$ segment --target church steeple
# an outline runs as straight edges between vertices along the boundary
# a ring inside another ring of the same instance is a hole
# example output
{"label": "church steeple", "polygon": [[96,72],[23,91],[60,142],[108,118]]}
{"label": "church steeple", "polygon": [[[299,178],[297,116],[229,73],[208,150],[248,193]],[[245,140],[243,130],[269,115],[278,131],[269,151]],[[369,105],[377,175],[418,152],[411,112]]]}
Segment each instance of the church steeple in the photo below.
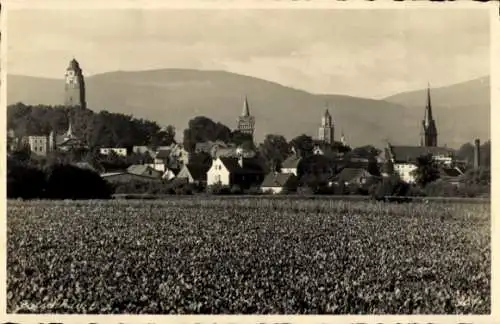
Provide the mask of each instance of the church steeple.
{"label": "church steeple", "polygon": [[324,114],[323,115],[321,119],[321,125],[319,128],[319,140],[323,141],[329,144],[333,144],[334,142],[334,127],[331,114],[330,113],[328,107],[328,105],[326,105]]}
{"label": "church steeple", "polygon": [[421,145],[427,147],[433,147],[437,146],[437,130],[435,121],[433,117],[430,90],[430,86],[428,83],[427,94],[427,100],[425,110],[424,120],[422,122],[422,132]]}
{"label": "church steeple", "polygon": [[255,117],[251,115],[250,114],[248,100],[246,95],[244,99],[242,112],[238,119],[237,129],[242,133],[251,135],[253,137],[255,125]]}
{"label": "church steeple", "polygon": [[248,117],[250,116],[249,107],[248,103],[247,96],[244,97],[244,102],[242,111],[242,115],[240,116],[244,117]]}

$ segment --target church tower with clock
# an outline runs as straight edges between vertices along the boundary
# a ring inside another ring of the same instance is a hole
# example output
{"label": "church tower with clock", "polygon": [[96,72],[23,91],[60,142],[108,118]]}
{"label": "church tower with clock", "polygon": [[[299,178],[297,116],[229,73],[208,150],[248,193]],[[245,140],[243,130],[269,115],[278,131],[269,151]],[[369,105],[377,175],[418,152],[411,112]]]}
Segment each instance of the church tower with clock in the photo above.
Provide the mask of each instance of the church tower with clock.
{"label": "church tower with clock", "polygon": [[82,71],[78,62],[73,58],[70,62],[65,74],[65,101],[64,103],[66,107],[79,107],[86,110],[85,86],[84,79]]}

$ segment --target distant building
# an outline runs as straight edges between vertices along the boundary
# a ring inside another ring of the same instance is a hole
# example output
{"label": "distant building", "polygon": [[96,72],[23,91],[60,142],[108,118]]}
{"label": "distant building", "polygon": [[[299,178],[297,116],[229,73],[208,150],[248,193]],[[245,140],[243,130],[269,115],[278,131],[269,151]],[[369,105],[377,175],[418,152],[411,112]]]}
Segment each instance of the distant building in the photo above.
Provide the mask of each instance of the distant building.
{"label": "distant building", "polygon": [[433,117],[432,110],[430,90],[428,86],[427,93],[427,101],[425,109],[425,114],[424,119],[422,122],[421,146],[428,147],[437,147],[437,129],[435,121]]}
{"label": "distant building", "polygon": [[182,144],[177,143],[170,145],[170,157],[171,161],[176,161],[179,166],[181,166],[189,164],[191,158],[191,154],[186,150]]}
{"label": "distant building", "polygon": [[367,170],[363,168],[344,168],[340,173],[333,177],[333,180],[331,184],[337,184],[352,185],[361,187],[374,182],[381,178],[372,174]]}
{"label": "distant building", "polygon": [[49,135],[49,143],[50,151],[60,150],[65,152],[77,149],[87,148],[87,146],[84,141],[84,140],[80,138],[73,133],[71,120],[70,119],[68,129],[65,133],[60,135],[56,135],[53,130]]}
{"label": "distant building", "polygon": [[261,190],[264,192],[269,192],[275,194],[280,193],[284,191],[292,192],[297,190],[298,180],[295,174],[289,173],[284,173],[270,172],[264,179],[261,185]]}
{"label": "distant building", "polygon": [[28,136],[28,144],[30,149],[32,153],[36,154],[38,156],[46,156],[50,150],[49,143],[49,137],[45,136]]}
{"label": "distant building", "polygon": [[101,177],[107,181],[111,183],[120,183],[124,184],[128,183],[132,181],[151,182],[157,182],[161,181],[161,178],[146,176],[139,174],[130,173],[126,171],[121,171],[117,172],[109,172],[101,174]]}
{"label": "distant building", "polygon": [[212,153],[212,157],[214,158],[223,157],[237,157],[241,155],[245,158],[252,158],[256,156],[256,152],[252,150],[246,149],[244,149],[240,147],[228,147],[226,148],[222,148],[214,149]]}
{"label": "distant building", "polygon": [[72,59],[66,71],[65,76],[65,99],[64,103],[66,107],[78,107],[86,109],[85,84],[82,70],[78,62],[74,59]]}
{"label": "distant building", "polygon": [[237,129],[242,133],[251,135],[253,137],[255,125],[255,117],[251,115],[250,116],[250,112],[247,97],[245,97],[241,116],[239,116],[238,121]]}
{"label": "distant building", "polygon": [[128,167],[126,172],[130,174],[131,174],[148,178],[160,179],[161,178],[163,173],[160,171],[154,169],[146,165],[136,164],[138,165],[132,165]]}
{"label": "distant building", "polygon": [[188,184],[189,183],[202,184],[207,182],[207,173],[210,168],[210,165],[198,164],[188,164],[183,166],[183,167],[177,175],[177,179],[187,179]]}
{"label": "distant building", "polygon": [[284,174],[292,174],[296,176],[298,175],[298,171],[299,165],[302,160],[302,159],[299,154],[293,153],[291,153],[293,154],[286,159],[285,160],[281,165],[281,169],[280,172]]}
{"label": "distant building", "polygon": [[242,157],[234,158],[222,157],[214,160],[211,167],[207,172],[207,185],[211,185],[218,184],[231,186],[236,185],[240,186],[242,188],[248,188],[253,185],[260,185],[264,179],[265,173],[263,166],[256,158],[246,159]]}
{"label": "distant building", "polygon": [[138,154],[144,154],[149,153],[147,154],[153,155],[154,152],[150,147],[143,145],[139,146],[133,146],[132,151],[133,153]]}
{"label": "distant building", "polygon": [[400,176],[402,180],[411,183],[415,182],[415,178],[413,172],[417,167],[417,159],[422,156],[431,155],[434,161],[436,161],[440,166],[450,167],[453,165],[454,157],[454,151],[451,149],[443,147],[405,146],[396,146],[388,144],[387,148],[385,149],[386,159],[391,161],[395,172]]}
{"label": "distant building", "polygon": [[322,117],[321,121],[321,125],[319,129],[319,140],[329,144],[333,144],[334,142],[334,127],[332,117],[330,114],[328,109],[326,109],[324,114]]}
{"label": "distant building", "polygon": [[117,155],[119,156],[123,156],[123,157],[127,156],[127,149],[125,148],[100,148],[99,152],[100,152],[101,155],[108,155],[112,153],[112,152]]}

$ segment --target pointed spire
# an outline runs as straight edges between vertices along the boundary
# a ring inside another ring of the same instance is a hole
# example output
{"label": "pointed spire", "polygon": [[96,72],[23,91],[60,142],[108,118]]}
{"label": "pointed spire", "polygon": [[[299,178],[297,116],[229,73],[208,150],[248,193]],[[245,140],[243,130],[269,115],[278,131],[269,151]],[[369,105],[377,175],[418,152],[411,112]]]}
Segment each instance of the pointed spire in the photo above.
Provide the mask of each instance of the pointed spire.
{"label": "pointed spire", "polygon": [[341,131],[341,135],[340,140],[343,145],[346,145],[346,141],[342,128]]}
{"label": "pointed spire", "polygon": [[429,125],[431,120],[433,120],[432,111],[431,99],[430,92],[430,85],[428,82],[427,93],[427,101],[425,113],[425,119],[424,121],[426,125]]}
{"label": "pointed spire", "polygon": [[245,94],[243,109],[242,112],[242,116],[245,117],[246,117],[250,116],[249,107],[247,97]]}

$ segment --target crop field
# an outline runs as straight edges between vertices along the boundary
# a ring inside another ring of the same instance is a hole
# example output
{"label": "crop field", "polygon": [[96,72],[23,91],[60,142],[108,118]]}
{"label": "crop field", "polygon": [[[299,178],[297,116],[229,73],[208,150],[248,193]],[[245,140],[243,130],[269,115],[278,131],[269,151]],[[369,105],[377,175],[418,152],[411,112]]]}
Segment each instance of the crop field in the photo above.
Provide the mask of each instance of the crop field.
{"label": "crop field", "polygon": [[159,201],[98,201],[78,202],[52,201],[8,201],[7,311],[29,313],[232,314],[490,314],[490,204],[428,203],[388,204],[366,201],[340,201],[295,199],[275,200],[270,198],[250,199],[198,198]]}

